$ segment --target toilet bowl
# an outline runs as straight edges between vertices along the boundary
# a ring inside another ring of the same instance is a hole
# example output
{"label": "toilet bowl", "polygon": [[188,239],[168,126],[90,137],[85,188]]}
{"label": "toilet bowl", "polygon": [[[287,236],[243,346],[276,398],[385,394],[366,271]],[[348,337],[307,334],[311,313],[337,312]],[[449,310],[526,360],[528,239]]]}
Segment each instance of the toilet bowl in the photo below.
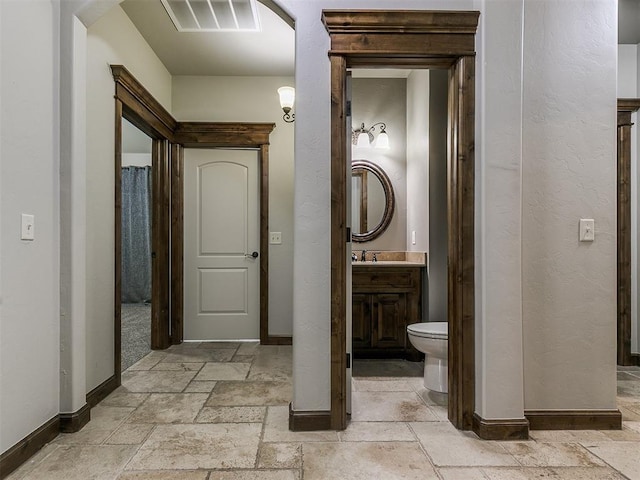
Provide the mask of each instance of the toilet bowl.
{"label": "toilet bowl", "polygon": [[442,393],[448,393],[448,326],[447,322],[424,322],[420,323],[415,323],[407,326],[407,331],[410,342],[419,351],[425,353],[424,378],[424,387],[430,390]]}

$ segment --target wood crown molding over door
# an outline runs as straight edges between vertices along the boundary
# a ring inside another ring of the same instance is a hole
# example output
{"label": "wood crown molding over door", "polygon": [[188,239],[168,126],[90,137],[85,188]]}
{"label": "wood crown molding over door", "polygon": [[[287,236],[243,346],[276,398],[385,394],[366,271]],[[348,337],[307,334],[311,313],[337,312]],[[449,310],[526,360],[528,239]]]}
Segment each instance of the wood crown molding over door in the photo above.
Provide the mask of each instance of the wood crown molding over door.
{"label": "wood crown molding over door", "polygon": [[346,185],[347,140],[344,129],[346,110],[346,70],[352,67],[449,68],[450,88],[449,111],[449,164],[448,168],[449,228],[449,418],[457,428],[472,429],[475,397],[474,294],[474,172],[475,40],[479,11],[430,11],[324,10],[322,19],[331,39],[331,148],[331,361],[331,428],[340,430],[347,427],[346,398],[346,305],[351,299],[346,297]]}
{"label": "wood crown molding over door", "polygon": [[631,284],[632,267],[631,262],[631,144],[632,127],[631,115],[640,109],[640,99],[618,99],[617,132],[617,292],[617,361],[618,365],[640,365],[640,355],[631,353],[631,301],[632,297]]}

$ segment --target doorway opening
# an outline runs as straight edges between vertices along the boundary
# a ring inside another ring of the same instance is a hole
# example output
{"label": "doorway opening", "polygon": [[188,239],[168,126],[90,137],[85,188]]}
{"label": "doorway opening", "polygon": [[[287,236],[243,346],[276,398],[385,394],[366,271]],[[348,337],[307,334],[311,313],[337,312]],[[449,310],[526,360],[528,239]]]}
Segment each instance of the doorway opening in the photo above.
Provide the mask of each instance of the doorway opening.
{"label": "doorway opening", "polygon": [[[347,335],[347,351],[352,353],[352,404],[347,406],[352,421],[391,420],[430,418],[435,411],[440,418],[447,417],[446,374],[439,378],[438,393],[424,387],[424,356],[408,339],[407,327],[416,322],[447,322],[447,163],[448,71],[441,69],[380,68],[376,69],[348,68],[347,88],[353,134],[347,147],[351,160],[351,181],[347,182],[351,197],[349,218],[352,233],[351,262],[347,264],[347,288],[351,287],[351,336]],[[379,121],[385,125],[373,130],[374,141],[358,146],[357,130],[363,124],[367,128]],[[385,131],[388,141],[379,146],[381,128]],[[383,401],[387,407],[382,413],[372,406]],[[410,413],[403,406],[412,405]],[[440,362],[446,365],[444,354]]]}
{"label": "doorway opening", "polygon": [[122,124],[122,147],[120,175],[121,193],[121,273],[120,281],[121,319],[121,371],[124,371],[147,355],[151,349],[152,285],[152,195],[153,191],[152,178],[152,139],[124,118]]}
{"label": "doorway opening", "polygon": [[383,67],[444,68],[448,70],[449,93],[448,102],[448,223],[448,314],[449,332],[448,341],[449,395],[448,418],[458,429],[472,429],[475,399],[474,292],[474,244],[475,36],[480,12],[414,11],[323,11],[323,20],[330,36],[332,129],[331,258],[331,281],[332,293],[331,320],[331,427],[340,430],[347,427],[347,399],[350,387],[347,383],[347,340],[348,322],[347,305],[350,301],[347,284],[349,243],[347,211],[348,192],[346,175],[349,170],[347,110],[347,69],[358,67],[379,68]]}

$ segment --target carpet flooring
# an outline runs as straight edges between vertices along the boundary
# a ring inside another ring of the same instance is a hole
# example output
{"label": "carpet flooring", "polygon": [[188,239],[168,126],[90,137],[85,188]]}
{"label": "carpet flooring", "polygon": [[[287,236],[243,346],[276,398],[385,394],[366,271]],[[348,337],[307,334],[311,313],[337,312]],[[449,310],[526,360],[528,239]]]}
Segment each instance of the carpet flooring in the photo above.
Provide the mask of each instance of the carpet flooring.
{"label": "carpet flooring", "polygon": [[122,304],[121,313],[121,370],[124,371],[150,352],[151,318],[151,304]]}

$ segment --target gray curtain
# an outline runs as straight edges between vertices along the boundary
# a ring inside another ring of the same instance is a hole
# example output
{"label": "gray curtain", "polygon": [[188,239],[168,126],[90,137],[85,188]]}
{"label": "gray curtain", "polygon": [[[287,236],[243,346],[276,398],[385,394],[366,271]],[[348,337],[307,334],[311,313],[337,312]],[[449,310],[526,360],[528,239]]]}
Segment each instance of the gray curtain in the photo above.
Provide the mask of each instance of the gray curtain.
{"label": "gray curtain", "polygon": [[122,178],[121,182],[122,198],[122,232],[121,299],[121,303],[142,303],[151,301],[151,167],[122,167]]}

